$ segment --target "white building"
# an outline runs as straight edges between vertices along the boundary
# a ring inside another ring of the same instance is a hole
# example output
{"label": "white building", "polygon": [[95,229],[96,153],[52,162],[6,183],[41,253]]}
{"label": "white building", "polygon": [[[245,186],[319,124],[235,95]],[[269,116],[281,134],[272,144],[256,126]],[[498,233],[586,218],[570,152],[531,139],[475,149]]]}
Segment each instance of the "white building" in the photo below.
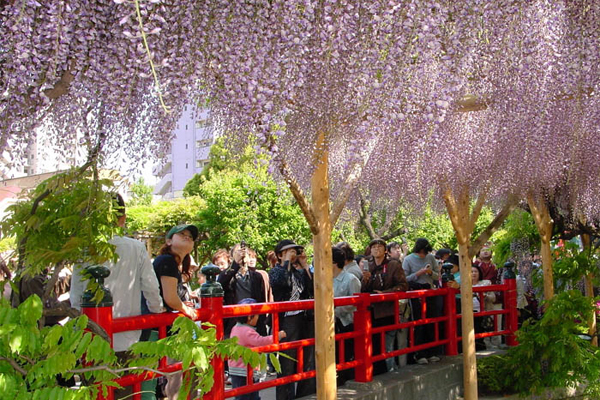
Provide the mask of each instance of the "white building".
{"label": "white building", "polygon": [[213,131],[208,123],[209,110],[197,110],[194,106],[188,105],[184,110],[175,130],[169,153],[153,170],[153,174],[157,177],[158,182],[154,189],[154,195],[160,195],[164,199],[182,197],[185,185],[195,174],[200,172],[208,162],[210,148],[214,141]]}

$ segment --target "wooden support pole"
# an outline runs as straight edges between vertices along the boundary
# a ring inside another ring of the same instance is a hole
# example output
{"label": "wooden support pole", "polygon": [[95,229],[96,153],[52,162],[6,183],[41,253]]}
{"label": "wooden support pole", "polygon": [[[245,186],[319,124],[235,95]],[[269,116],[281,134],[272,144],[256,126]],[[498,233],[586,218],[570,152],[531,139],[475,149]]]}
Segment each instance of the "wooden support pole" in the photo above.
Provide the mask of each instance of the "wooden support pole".
{"label": "wooden support pole", "polygon": [[553,275],[552,268],[552,255],[550,246],[553,230],[553,221],[550,216],[548,208],[544,198],[535,199],[531,194],[528,198],[528,203],[530,208],[540,235],[541,241],[541,250],[544,290],[544,299],[549,300],[553,297],[554,293]]}
{"label": "wooden support pole", "polygon": [[463,353],[463,372],[464,400],[478,400],[476,355],[473,313],[471,268],[472,264],[469,255],[469,248],[470,236],[473,230],[476,219],[480,209],[480,201],[478,201],[472,215],[469,211],[470,203],[470,197],[465,187],[457,200],[451,190],[446,190],[444,197],[445,203],[456,234],[459,246],[459,260],[461,283],[461,317]]}
{"label": "wooden support pole", "polygon": [[[596,313],[593,313],[589,322],[589,334],[592,338],[591,345],[598,347],[598,338],[596,334],[597,330],[597,324]],[[584,279],[585,285],[585,295],[593,299],[594,298],[593,283],[593,274],[587,274]],[[581,233],[581,239],[584,251],[585,251],[588,258],[591,256],[591,238],[589,234]]]}
{"label": "wooden support pole", "polygon": [[328,153],[325,147],[323,133],[318,138],[315,158],[316,168],[311,179],[312,208],[317,226],[317,233],[313,235],[315,271],[314,278],[315,318],[315,344],[317,391],[317,399],[322,400],[335,400],[337,395],[336,380],[335,341],[333,295],[333,280],[331,238],[332,225],[330,219],[329,202],[328,167]]}

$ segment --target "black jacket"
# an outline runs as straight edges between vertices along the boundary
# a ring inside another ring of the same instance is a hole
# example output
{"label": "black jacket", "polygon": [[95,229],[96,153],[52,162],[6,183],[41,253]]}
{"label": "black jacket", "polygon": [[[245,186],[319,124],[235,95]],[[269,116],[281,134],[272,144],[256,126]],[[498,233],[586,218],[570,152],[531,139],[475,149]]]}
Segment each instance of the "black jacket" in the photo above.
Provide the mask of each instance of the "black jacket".
{"label": "black jacket", "polygon": [[[224,292],[224,305],[228,305],[237,304],[236,297],[236,284],[237,274],[241,267],[241,266],[234,261],[230,267],[219,274],[217,280],[223,288]],[[263,303],[266,302],[265,293],[265,284],[262,275],[256,271],[248,270],[251,287],[251,297],[259,303]],[[257,324],[257,332],[262,335],[266,335],[265,315],[261,315]],[[227,337],[235,324],[235,320],[225,321],[225,333]]]}

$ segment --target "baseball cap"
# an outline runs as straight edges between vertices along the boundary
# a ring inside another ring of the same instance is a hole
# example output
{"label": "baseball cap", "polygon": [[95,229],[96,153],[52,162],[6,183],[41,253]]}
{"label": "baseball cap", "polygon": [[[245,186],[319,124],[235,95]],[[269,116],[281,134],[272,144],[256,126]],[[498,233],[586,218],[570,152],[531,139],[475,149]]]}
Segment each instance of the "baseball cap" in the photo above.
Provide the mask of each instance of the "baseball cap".
{"label": "baseball cap", "polygon": [[379,239],[374,239],[369,243],[369,247],[370,247],[376,244],[379,244],[387,248],[386,242],[382,239],[378,238]]}
{"label": "baseball cap", "polygon": [[199,232],[198,228],[194,225],[188,224],[183,224],[175,226],[169,230],[166,236],[166,239],[170,239],[172,238],[174,234],[182,232],[185,230],[187,230],[191,233],[194,240],[198,239]]}

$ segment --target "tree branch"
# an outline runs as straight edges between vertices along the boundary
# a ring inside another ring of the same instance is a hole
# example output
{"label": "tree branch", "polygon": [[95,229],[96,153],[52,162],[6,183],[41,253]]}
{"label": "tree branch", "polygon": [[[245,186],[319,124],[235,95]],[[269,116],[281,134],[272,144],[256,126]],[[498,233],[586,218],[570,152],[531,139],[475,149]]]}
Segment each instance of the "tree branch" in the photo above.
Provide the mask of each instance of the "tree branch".
{"label": "tree branch", "polygon": [[474,240],[469,248],[469,257],[473,257],[483,246],[489,239],[493,233],[497,230],[518,204],[518,198],[515,196],[511,196],[504,205],[503,207],[493,220],[490,223],[485,230],[480,233],[478,237]]}
{"label": "tree branch", "polygon": [[58,99],[59,97],[68,93],[69,88],[75,77],[75,75],[70,71],[75,67],[76,63],[72,61],[69,69],[63,72],[60,79],[55,83],[53,88],[44,90],[44,93],[49,99],[54,100]]}
{"label": "tree branch", "polygon": [[2,360],[6,361],[18,372],[23,376],[25,376],[27,375],[27,371],[20,366],[15,360],[6,357],[0,356],[0,360]]}
{"label": "tree branch", "polygon": [[486,199],[487,190],[487,186],[486,189],[480,193],[474,206],[469,218],[469,228],[472,232],[482,209]]}
{"label": "tree branch", "polygon": [[24,355],[20,354],[19,353],[19,357],[23,359],[29,363],[30,365],[34,365],[35,363],[32,359]]}
{"label": "tree branch", "polygon": [[318,224],[314,215],[312,208],[302,190],[294,177],[293,177],[285,160],[281,159],[279,166],[279,170],[301,209],[308,223],[312,233],[315,235],[318,233]]}
{"label": "tree branch", "polygon": [[128,372],[138,370],[152,372],[158,375],[167,376],[171,376],[179,373],[181,371],[165,372],[155,369],[148,367],[141,366],[135,367],[131,367],[116,369],[112,369],[106,365],[97,366],[86,368],[68,370],[67,372],[73,374],[77,374],[98,371],[106,371],[118,377],[122,372]]}
{"label": "tree branch", "polygon": [[391,239],[396,237],[403,233],[407,233],[408,232],[406,228],[402,227],[403,228],[398,228],[393,231],[392,231],[385,235],[381,236],[381,240],[382,239],[387,242],[388,241]]}
{"label": "tree branch", "polygon": [[[44,309],[42,314],[46,317],[54,316],[57,317],[65,317],[76,318],[82,315],[77,309],[72,308],[68,307],[63,303],[59,303],[56,308],[48,309]],[[110,341],[109,337],[106,331],[99,325],[94,321],[88,318],[88,322],[87,327],[91,332],[100,336],[106,341]]]}
{"label": "tree branch", "polygon": [[336,224],[352,192],[356,189],[356,185],[364,167],[364,163],[357,163],[353,167],[350,173],[345,181],[342,185],[343,189],[341,193],[338,198],[336,198],[332,207],[330,215],[330,219],[333,227]]}
{"label": "tree branch", "polygon": [[365,228],[371,240],[378,238],[378,237],[372,225],[371,221],[370,216],[367,209],[366,201],[362,193],[359,190],[360,205],[359,214],[360,218],[360,222]]}

